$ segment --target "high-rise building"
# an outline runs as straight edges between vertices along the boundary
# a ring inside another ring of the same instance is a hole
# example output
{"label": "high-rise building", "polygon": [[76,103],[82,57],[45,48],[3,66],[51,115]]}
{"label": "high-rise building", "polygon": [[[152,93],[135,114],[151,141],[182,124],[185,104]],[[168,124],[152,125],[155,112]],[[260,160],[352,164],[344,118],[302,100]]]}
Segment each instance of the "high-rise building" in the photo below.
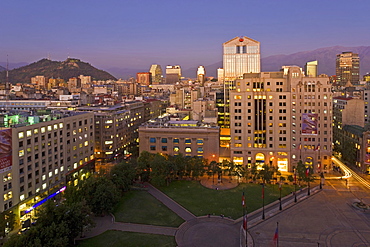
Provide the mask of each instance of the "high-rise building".
{"label": "high-rise building", "polygon": [[305,66],[305,75],[309,77],[317,77],[318,75],[318,61],[309,61],[311,62],[307,62]]}
{"label": "high-rise building", "polygon": [[228,41],[223,44],[223,61],[224,77],[229,79],[242,78],[244,73],[260,73],[260,42],[247,37],[236,37]]}
{"label": "high-rise building", "polygon": [[181,71],[181,67],[179,65],[171,66],[173,65],[170,65],[166,66],[166,84],[174,84],[178,82],[180,82],[182,73]]}
{"label": "high-rise building", "polygon": [[137,74],[137,83],[139,83],[139,84],[148,86],[152,84],[152,76],[150,72],[140,72],[138,73]]}
{"label": "high-rise building", "polygon": [[201,84],[202,85],[204,84],[205,80],[206,71],[204,66],[199,66],[197,70],[197,79]]}
{"label": "high-rise building", "polygon": [[[248,73],[260,73],[260,42],[244,36],[245,37],[236,37],[228,41],[223,44],[223,50],[224,90],[224,115],[223,124],[220,125],[220,127],[228,129],[230,126],[229,95],[229,91],[235,89],[235,83],[236,79],[243,78],[243,74]],[[226,133],[223,130],[222,133]]]}
{"label": "high-rise building", "polygon": [[360,74],[359,76],[360,68],[360,59],[358,54],[357,53],[349,52],[341,52],[343,53],[337,55],[336,62],[336,70],[337,82],[340,86],[344,86],[349,80],[353,85],[358,83],[360,79]]}
{"label": "high-rise building", "polygon": [[163,75],[161,74],[163,73],[160,65],[156,64],[152,64],[154,65],[151,65],[149,72],[151,73],[152,77],[152,84],[156,85],[161,84],[162,84],[162,79]]}
{"label": "high-rise building", "polygon": [[217,78],[219,82],[223,82],[224,80],[224,69],[222,68],[218,68],[217,71]]}
{"label": "high-rise building", "polygon": [[332,144],[332,100],[331,85],[327,76],[311,77],[305,77],[301,68],[294,66],[284,66],[283,71],[275,72],[267,72],[244,74],[244,79],[236,80],[236,89],[230,91],[230,123],[231,143],[230,148],[232,161],[237,164],[243,164],[249,167],[254,164],[260,167],[264,164],[268,164],[278,167],[280,171],[293,171],[293,167],[301,160],[304,164],[315,172],[329,171],[331,166]]}

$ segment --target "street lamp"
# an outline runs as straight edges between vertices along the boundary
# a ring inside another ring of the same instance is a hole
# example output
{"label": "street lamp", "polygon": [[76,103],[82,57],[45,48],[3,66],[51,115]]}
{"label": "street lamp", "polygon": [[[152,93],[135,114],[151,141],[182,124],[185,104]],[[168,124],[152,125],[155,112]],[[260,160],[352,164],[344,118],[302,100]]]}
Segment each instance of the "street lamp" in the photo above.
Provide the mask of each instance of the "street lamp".
{"label": "street lamp", "polygon": [[281,195],[282,189],[282,184],[280,180],[279,185],[279,193],[280,195],[279,199],[280,203],[279,208],[280,212],[282,209],[282,199]]}
{"label": "street lamp", "polygon": [[296,189],[296,168],[294,168],[294,202],[296,203],[297,202]]}
{"label": "street lamp", "polygon": [[263,203],[262,207],[263,205],[262,209],[263,207],[262,214],[262,220],[266,219],[265,218],[265,214],[264,201],[264,183],[262,183],[262,205]]}

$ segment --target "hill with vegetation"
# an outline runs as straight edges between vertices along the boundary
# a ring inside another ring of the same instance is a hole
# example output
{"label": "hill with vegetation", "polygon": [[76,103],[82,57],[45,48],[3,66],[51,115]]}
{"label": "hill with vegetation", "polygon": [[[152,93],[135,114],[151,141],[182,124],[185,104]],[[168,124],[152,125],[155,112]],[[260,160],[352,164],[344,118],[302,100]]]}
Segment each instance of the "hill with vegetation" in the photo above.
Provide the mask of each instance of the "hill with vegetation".
{"label": "hill with vegetation", "polygon": [[[93,80],[116,80],[116,78],[107,72],[102,70],[97,69],[90,64],[77,59],[69,58],[64,61],[54,61],[47,59],[42,59],[38,61],[22,67],[14,69],[9,71],[9,82],[13,83],[30,83],[32,77],[39,76],[44,76],[48,78],[60,78],[68,81],[68,79],[82,75],[87,76],[91,76]],[[0,82],[6,82],[6,74],[3,70],[0,74]]]}

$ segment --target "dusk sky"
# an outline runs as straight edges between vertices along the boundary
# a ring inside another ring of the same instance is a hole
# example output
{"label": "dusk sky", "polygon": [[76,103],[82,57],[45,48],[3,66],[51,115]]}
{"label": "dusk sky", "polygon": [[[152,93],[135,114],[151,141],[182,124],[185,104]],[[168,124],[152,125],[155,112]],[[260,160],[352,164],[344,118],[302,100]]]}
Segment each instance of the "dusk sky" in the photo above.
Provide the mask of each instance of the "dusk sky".
{"label": "dusk sky", "polygon": [[111,67],[132,68],[149,68],[151,64],[157,63],[163,66],[170,64],[178,64],[185,68],[201,65],[210,65],[222,60],[222,43],[238,36],[246,36],[261,42],[262,57],[279,54],[289,54],[297,52],[338,45],[345,46],[370,46],[370,21],[368,15],[370,0],[311,0],[307,1],[293,0],[199,0],[195,1],[165,0],[77,0],[56,1],[44,0],[2,0],[0,7],[0,62],[5,62],[8,53],[10,63],[23,62],[32,63],[50,55],[51,60],[64,61],[68,56],[81,59],[101,69],[107,69]]}

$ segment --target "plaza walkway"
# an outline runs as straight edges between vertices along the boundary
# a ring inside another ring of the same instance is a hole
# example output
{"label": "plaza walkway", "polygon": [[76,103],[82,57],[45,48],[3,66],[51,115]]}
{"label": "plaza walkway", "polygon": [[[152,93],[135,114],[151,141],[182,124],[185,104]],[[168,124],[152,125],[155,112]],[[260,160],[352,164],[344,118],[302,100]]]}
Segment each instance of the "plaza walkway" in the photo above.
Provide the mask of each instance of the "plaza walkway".
{"label": "plaza walkway", "polygon": [[[245,246],[245,240],[241,242],[241,232],[242,218],[235,220],[229,219],[222,216],[205,216],[197,217],[156,188],[150,184],[146,184],[148,192],[174,212],[186,221],[177,228],[173,227],[168,227],[140,224],[115,222],[114,216],[99,217],[95,218],[96,226],[90,231],[86,232],[84,238],[89,238],[100,234],[108,230],[115,230],[175,236],[177,245],[183,247],[214,247],[223,246],[234,247]],[[222,181],[216,183],[210,178],[204,177],[200,182],[202,185],[212,189],[217,189],[221,190],[228,189],[238,186],[237,182],[224,177]],[[261,217],[262,213],[260,209],[248,215],[248,228],[255,226],[265,221]],[[266,220],[271,217],[280,213],[278,201],[265,206],[265,212]],[[288,194],[282,201],[284,210],[296,205],[293,200],[293,196]],[[305,189],[297,195],[298,202],[304,201],[307,197],[307,193]],[[248,247],[254,246],[253,238],[248,232]],[[312,190],[312,195],[319,191],[317,187]]]}

